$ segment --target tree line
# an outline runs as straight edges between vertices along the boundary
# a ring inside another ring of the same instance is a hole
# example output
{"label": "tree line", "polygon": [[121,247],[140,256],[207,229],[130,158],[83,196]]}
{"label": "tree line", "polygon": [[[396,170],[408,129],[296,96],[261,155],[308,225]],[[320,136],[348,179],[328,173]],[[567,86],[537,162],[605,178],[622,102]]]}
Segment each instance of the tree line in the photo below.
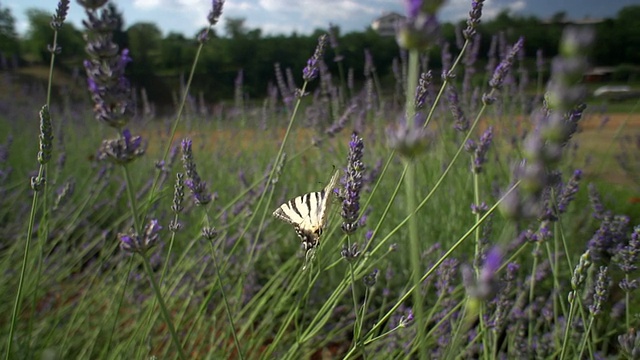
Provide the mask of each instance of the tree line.
{"label": "tree line", "polygon": [[[355,83],[362,80],[365,64],[364,53],[366,48],[373,56],[375,68],[380,79],[393,79],[392,66],[394,59],[400,56],[394,37],[379,36],[371,27],[363,31],[341,34],[339,28],[318,29],[308,35],[293,33],[289,35],[263,35],[260,29],[248,29],[243,18],[225,18],[224,35],[213,32],[201,55],[192,87],[194,92],[203,93],[207,100],[227,99],[234,97],[234,84],[239,81],[238,74],[242,73],[242,91],[248,98],[260,98],[266,95],[269,82],[275,82],[274,63],[299,74],[316,45],[318,35],[332,31],[336,36],[339,46],[328,49],[325,60],[331,70],[337,70],[338,61],[344,69],[351,69]],[[167,101],[166,96],[173,91],[190,68],[197,48],[196,36],[187,37],[178,33],[170,33],[165,36],[156,24],[149,22],[139,22],[126,27],[122,13],[112,3],[110,7],[119,20],[114,38],[121,48],[128,48],[134,61],[129,65],[128,76],[136,88],[145,88],[151,101]],[[546,58],[556,55],[562,29],[568,22],[566,13],[558,13],[552,19],[544,21],[532,16],[525,17],[503,12],[493,19],[483,21],[478,29],[480,36],[479,62],[485,61],[494,35],[502,32],[509,43],[521,36],[525,37],[525,55],[531,67],[535,66],[536,53],[540,49]],[[615,18],[609,18],[592,24],[597,34],[593,63],[600,66],[617,66],[633,72],[633,64],[640,64],[640,5],[622,8]],[[23,37],[17,35],[14,19],[9,9],[0,7],[0,54],[5,61],[8,57],[18,66],[48,65],[50,55],[46,47],[52,41],[52,31],[50,27],[51,13],[34,9],[27,10],[28,30]],[[67,22],[59,32],[58,41],[63,51],[58,57],[58,64],[64,72],[82,72],[82,62],[85,57],[82,30]],[[443,41],[449,42],[455,54],[457,35],[465,25],[462,21],[456,24],[448,23],[442,24],[441,32]],[[434,47],[429,55],[429,67],[436,69],[440,67],[440,47]]]}

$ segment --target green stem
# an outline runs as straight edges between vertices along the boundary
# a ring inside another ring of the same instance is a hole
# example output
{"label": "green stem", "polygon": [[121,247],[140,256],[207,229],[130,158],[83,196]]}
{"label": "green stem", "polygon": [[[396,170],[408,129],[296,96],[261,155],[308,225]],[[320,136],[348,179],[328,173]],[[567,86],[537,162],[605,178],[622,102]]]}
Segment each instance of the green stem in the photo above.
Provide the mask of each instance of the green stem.
{"label": "green stem", "polygon": [[[353,264],[349,262],[349,269],[351,280],[351,289],[355,316],[353,332],[353,348],[357,348],[361,349],[362,347],[360,343],[360,334],[359,330],[358,325],[360,318],[358,314],[358,307],[357,296],[355,287],[356,287],[355,275],[354,273]],[[362,355],[365,360],[367,358],[362,350]],[[349,240],[347,242],[347,246],[351,246]],[[346,238],[349,239],[349,236]]]}
{"label": "green stem", "polygon": [[416,203],[416,187],[415,183],[416,171],[416,164],[412,162],[407,165],[407,172],[404,178],[407,200],[407,209],[410,216],[408,224],[409,232],[409,242],[411,270],[413,287],[417,289],[413,294],[413,311],[415,315],[417,330],[416,344],[419,348],[419,355],[421,359],[425,359],[427,354],[426,343],[424,340],[425,323],[423,307],[423,301],[422,290],[420,286],[422,282],[421,275],[422,274],[420,256],[422,252],[419,240],[418,227],[418,221],[415,215]]}
{"label": "green stem", "polygon": [[213,245],[211,241],[209,241],[211,253],[212,260],[218,283],[224,304],[229,323],[231,327],[231,331],[234,342],[238,355],[240,359],[244,359],[244,355],[241,348],[237,335],[236,330],[230,308],[223,285],[216,259],[215,252]]}
{"label": "green stem", "polygon": [[163,298],[159,287],[154,277],[154,274],[146,254],[140,253],[141,257],[143,261],[143,265],[148,277],[151,284],[157,300],[160,307],[161,313],[164,318],[170,333],[171,338],[178,352],[178,356],[181,360],[185,360],[186,356],[178,338],[174,326],[172,322],[167,308]]}
{"label": "green stem", "polygon": [[111,345],[114,333],[117,325],[118,315],[123,304],[126,291],[130,277],[131,271],[133,268],[133,257],[130,257],[128,261],[128,268],[125,279],[122,289],[121,295],[114,313],[115,314],[111,330],[107,343],[106,349],[111,349]]}
{"label": "green stem", "polygon": [[419,52],[416,50],[410,50],[409,52],[406,96],[405,101],[405,110],[407,127],[412,130],[414,123],[416,110],[415,107],[415,96],[418,83],[419,73]]}
{"label": "green stem", "polygon": [[529,314],[528,337],[528,343],[530,347],[533,339],[534,313],[534,306],[532,306],[534,301],[535,284],[536,280],[535,281],[536,274],[540,248],[540,240],[536,242],[535,249],[533,255],[533,261],[531,274],[530,281],[529,293],[528,297],[529,305]]}
{"label": "green stem", "polygon": [[143,228],[140,223],[140,220],[138,216],[137,206],[136,204],[135,195],[133,191],[133,183],[131,179],[130,173],[126,164],[122,166],[125,178],[126,184],[127,182],[126,188],[133,220],[135,232],[140,236]]}
{"label": "green stem", "polygon": [[591,315],[589,323],[586,330],[584,334],[584,338],[581,346],[579,356],[576,358],[581,359],[583,358],[584,351],[586,347],[591,331],[595,318],[596,317],[592,316]]}
{"label": "green stem", "polygon": [[563,360],[565,356],[567,348],[570,330],[571,324],[573,320],[574,306],[576,301],[575,297],[577,297],[577,291],[573,290],[573,295],[569,295],[574,297],[570,304],[569,312],[565,326],[565,330],[563,340],[563,342],[560,355],[559,360]]}
{"label": "green stem", "polygon": [[[13,341],[12,341],[17,320],[17,316],[20,306],[22,292],[26,273],[26,267],[29,257],[29,252],[32,236],[35,218],[37,200],[38,198],[38,191],[34,191],[28,225],[27,236],[20,274],[17,292],[12,313],[11,322],[7,344],[7,350],[5,358],[7,360],[11,359],[11,349]],[[41,176],[42,171],[42,167],[40,167],[40,174],[37,176]]]}

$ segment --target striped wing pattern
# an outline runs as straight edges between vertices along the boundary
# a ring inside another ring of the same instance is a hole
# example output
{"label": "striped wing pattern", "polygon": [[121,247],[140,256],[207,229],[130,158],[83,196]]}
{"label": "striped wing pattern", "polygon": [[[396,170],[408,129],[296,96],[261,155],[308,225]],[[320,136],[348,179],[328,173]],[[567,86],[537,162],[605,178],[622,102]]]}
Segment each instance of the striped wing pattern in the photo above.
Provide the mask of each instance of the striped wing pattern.
{"label": "striped wing pattern", "polygon": [[313,248],[317,246],[319,242],[319,238],[325,225],[328,212],[329,199],[337,182],[339,172],[336,172],[327,186],[321,191],[308,193],[288,201],[275,210],[273,215],[277,218],[287,222],[293,225],[297,234],[301,239],[305,250]]}

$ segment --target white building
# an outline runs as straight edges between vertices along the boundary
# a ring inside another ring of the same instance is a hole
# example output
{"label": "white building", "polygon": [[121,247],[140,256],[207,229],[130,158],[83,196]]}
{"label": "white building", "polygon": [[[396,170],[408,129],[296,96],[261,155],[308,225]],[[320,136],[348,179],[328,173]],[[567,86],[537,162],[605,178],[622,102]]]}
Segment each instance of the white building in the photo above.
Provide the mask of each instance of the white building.
{"label": "white building", "polygon": [[399,14],[394,12],[384,14],[380,17],[374,20],[371,25],[372,29],[376,31],[379,35],[384,36],[394,36],[396,32],[397,23],[401,20],[405,19],[405,16]]}

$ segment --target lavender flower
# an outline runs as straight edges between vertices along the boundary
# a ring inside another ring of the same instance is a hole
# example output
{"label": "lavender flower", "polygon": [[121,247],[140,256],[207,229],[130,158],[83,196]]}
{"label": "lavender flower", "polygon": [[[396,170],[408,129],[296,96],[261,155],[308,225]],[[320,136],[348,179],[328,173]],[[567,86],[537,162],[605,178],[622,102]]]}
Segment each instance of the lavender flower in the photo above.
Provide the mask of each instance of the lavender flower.
{"label": "lavender flower", "polygon": [[146,143],[143,143],[141,136],[132,136],[128,129],[124,129],[122,132],[122,136],[116,139],[103,140],[102,144],[99,150],[98,160],[107,160],[113,163],[123,165],[131,162],[145,153],[146,147]]}
{"label": "lavender flower", "polygon": [[81,1],[81,5],[85,7],[88,19],[83,22],[87,30],[84,35],[85,40],[87,44],[85,48],[90,59],[84,61],[84,65],[87,75],[88,87],[95,105],[94,110],[96,119],[108,125],[119,129],[124,127],[133,113],[133,105],[130,99],[130,84],[124,75],[126,66],[131,60],[126,49],[119,55],[119,49],[113,40],[113,31],[117,28],[118,20],[109,8],[103,9],[99,16],[97,9],[105,3],[101,1]]}
{"label": "lavender flower", "polygon": [[120,240],[120,247],[125,251],[133,253],[144,253],[158,242],[159,232],[162,228],[156,219],[152,219],[145,227],[143,235],[141,236],[134,232],[126,234],[120,233],[118,236]]}
{"label": "lavender flower", "polygon": [[107,0],[77,0],[78,4],[79,4],[87,10],[90,11],[94,11],[98,9],[104,5],[109,1]]}
{"label": "lavender flower", "polygon": [[375,63],[374,65],[373,57],[369,49],[364,49],[364,76],[368,78],[375,72]]}
{"label": "lavender flower", "polygon": [[572,176],[562,190],[559,196],[557,206],[558,212],[562,213],[566,212],[567,206],[574,198],[579,189],[579,183],[582,177],[582,171],[578,169],[579,170],[575,170]]}
{"label": "lavender flower", "polygon": [[303,70],[303,79],[308,82],[314,80],[318,75],[319,71],[318,67],[321,60],[323,56],[326,45],[328,35],[324,34],[319,37],[317,46],[313,55],[307,62],[307,66]]}
{"label": "lavender flower", "polygon": [[181,144],[182,150],[182,159],[187,179],[185,180],[185,184],[190,190],[197,205],[206,205],[212,200],[212,196],[206,189],[206,183],[202,181],[197,171],[195,162],[193,158],[192,147],[192,140],[187,138],[183,140]]}
{"label": "lavender flower", "polygon": [[481,215],[487,212],[489,209],[488,205],[484,202],[483,202],[479,204],[471,204],[471,206],[470,206],[472,214],[477,214]]}
{"label": "lavender flower", "polygon": [[522,50],[524,43],[524,38],[520,37],[507,55],[500,63],[493,72],[493,76],[489,82],[490,87],[493,89],[500,89],[504,82],[505,77],[510,70],[513,64],[513,61],[517,54]]}
{"label": "lavender flower", "polygon": [[490,298],[493,293],[495,293],[498,283],[495,275],[502,262],[502,255],[501,250],[497,247],[493,247],[487,254],[484,263],[480,269],[475,284],[471,280],[470,269],[468,268],[463,272],[463,276],[466,278],[465,283],[469,295],[474,298],[480,300],[485,300]]}
{"label": "lavender flower", "polygon": [[374,269],[371,273],[367,274],[363,277],[363,282],[366,287],[371,288],[375,286],[377,282],[379,271],[378,269]]}
{"label": "lavender flower", "polygon": [[184,173],[176,173],[176,181],[174,186],[174,190],[173,203],[170,209],[176,214],[182,212],[183,208],[182,204],[184,197]]}
{"label": "lavender flower", "polygon": [[58,3],[55,14],[53,15],[51,20],[50,25],[54,30],[59,31],[62,26],[66,18],[69,8],[69,0],[60,0]]}
{"label": "lavender flower", "polygon": [[487,160],[486,158],[486,154],[491,144],[493,136],[493,128],[489,127],[481,136],[478,143],[470,139],[469,139],[465,145],[465,151],[473,153],[473,158],[471,170],[477,174],[482,172],[482,168],[484,164]]}
{"label": "lavender flower", "polygon": [[340,117],[340,118],[328,127],[325,132],[329,137],[333,137],[342,131],[346,125],[352,113],[356,110],[358,106],[354,103],[349,106]]}
{"label": "lavender flower", "polygon": [[430,70],[425,73],[421,73],[416,91],[415,98],[415,105],[414,103],[416,109],[421,109],[425,104],[426,98],[428,94],[428,89],[430,84],[432,80],[432,73]]}
{"label": "lavender flower", "polygon": [[343,218],[342,230],[347,234],[353,234],[356,230],[358,226],[357,220],[360,208],[359,203],[360,194],[363,184],[362,178],[365,167],[362,161],[363,151],[364,146],[362,138],[353,133],[349,145],[348,164],[345,170],[343,202],[341,215]]}
{"label": "lavender flower", "polygon": [[429,140],[428,133],[419,121],[414,121],[412,125],[408,125],[406,120],[402,119],[395,127],[391,127],[387,129],[387,138],[389,146],[403,156],[407,158],[412,158],[422,153],[427,149]]}
{"label": "lavender flower", "polygon": [[360,255],[361,253],[358,249],[358,243],[354,243],[349,246],[348,247],[345,243],[342,248],[341,253],[342,258],[346,260],[348,262],[352,262],[357,259]]}
{"label": "lavender flower", "polygon": [[596,317],[601,313],[602,305],[606,300],[608,293],[609,281],[608,272],[608,268],[605,266],[601,266],[599,271],[597,277],[595,284],[595,288],[593,296],[593,303],[589,307],[589,311],[592,316]]}
{"label": "lavender flower", "polygon": [[484,0],[472,0],[472,8],[469,13],[469,16],[467,20],[467,28],[463,32],[464,37],[468,40],[474,37],[476,33],[476,28],[481,21],[480,20],[482,13],[483,4]]}
{"label": "lavender flower", "polygon": [[588,191],[590,203],[593,211],[593,217],[596,219],[601,220],[605,218],[609,214],[602,203],[600,195],[597,189],[593,183],[588,184]]}
{"label": "lavender flower", "polygon": [[608,259],[612,257],[618,252],[621,245],[625,240],[627,235],[629,223],[629,218],[626,216],[615,215],[617,216],[606,216],[602,221],[599,227],[588,243],[588,247],[594,260],[599,260]]}
{"label": "lavender flower", "polygon": [[439,38],[440,25],[435,15],[444,2],[443,0],[434,1],[428,0],[406,0],[405,3],[407,10],[408,17],[400,23],[396,33],[396,38],[398,45],[402,48],[406,49],[425,50],[436,44]]}
{"label": "lavender flower", "polygon": [[574,291],[578,289],[584,281],[586,277],[586,274],[590,265],[591,265],[590,252],[591,251],[587,250],[581,256],[578,263],[575,268],[571,280],[571,286]]}
{"label": "lavender flower", "polygon": [[463,111],[461,107],[457,91],[455,87],[452,83],[448,83],[446,88],[447,94],[447,99],[449,104],[449,108],[453,116],[454,122],[453,128],[460,132],[465,132],[469,127],[469,123],[465,116]]}
{"label": "lavender flower", "polygon": [[618,340],[621,349],[628,359],[632,359],[635,360],[640,359],[640,331],[630,328],[626,334],[618,336]]}
{"label": "lavender flower", "polygon": [[213,26],[217,24],[222,13],[224,2],[224,0],[213,0],[212,3],[212,8],[207,16],[210,26]]}
{"label": "lavender flower", "polygon": [[218,236],[218,232],[215,228],[211,227],[203,227],[201,233],[202,237],[206,239],[207,240],[212,241]]}
{"label": "lavender flower", "polygon": [[627,244],[620,247],[616,253],[614,257],[614,261],[620,268],[625,274],[629,274],[634,271],[638,268],[637,264],[640,253],[640,226],[636,226]]}
{"label": "lavender flower", "polygon": [[51,119],[48,107],[46,104],[41,109],[39,113],[40,117],[40,126],[39,145],[40,149],[37,155],[38,162],[43,165],[49,162],[51,158],[53,137]]}

